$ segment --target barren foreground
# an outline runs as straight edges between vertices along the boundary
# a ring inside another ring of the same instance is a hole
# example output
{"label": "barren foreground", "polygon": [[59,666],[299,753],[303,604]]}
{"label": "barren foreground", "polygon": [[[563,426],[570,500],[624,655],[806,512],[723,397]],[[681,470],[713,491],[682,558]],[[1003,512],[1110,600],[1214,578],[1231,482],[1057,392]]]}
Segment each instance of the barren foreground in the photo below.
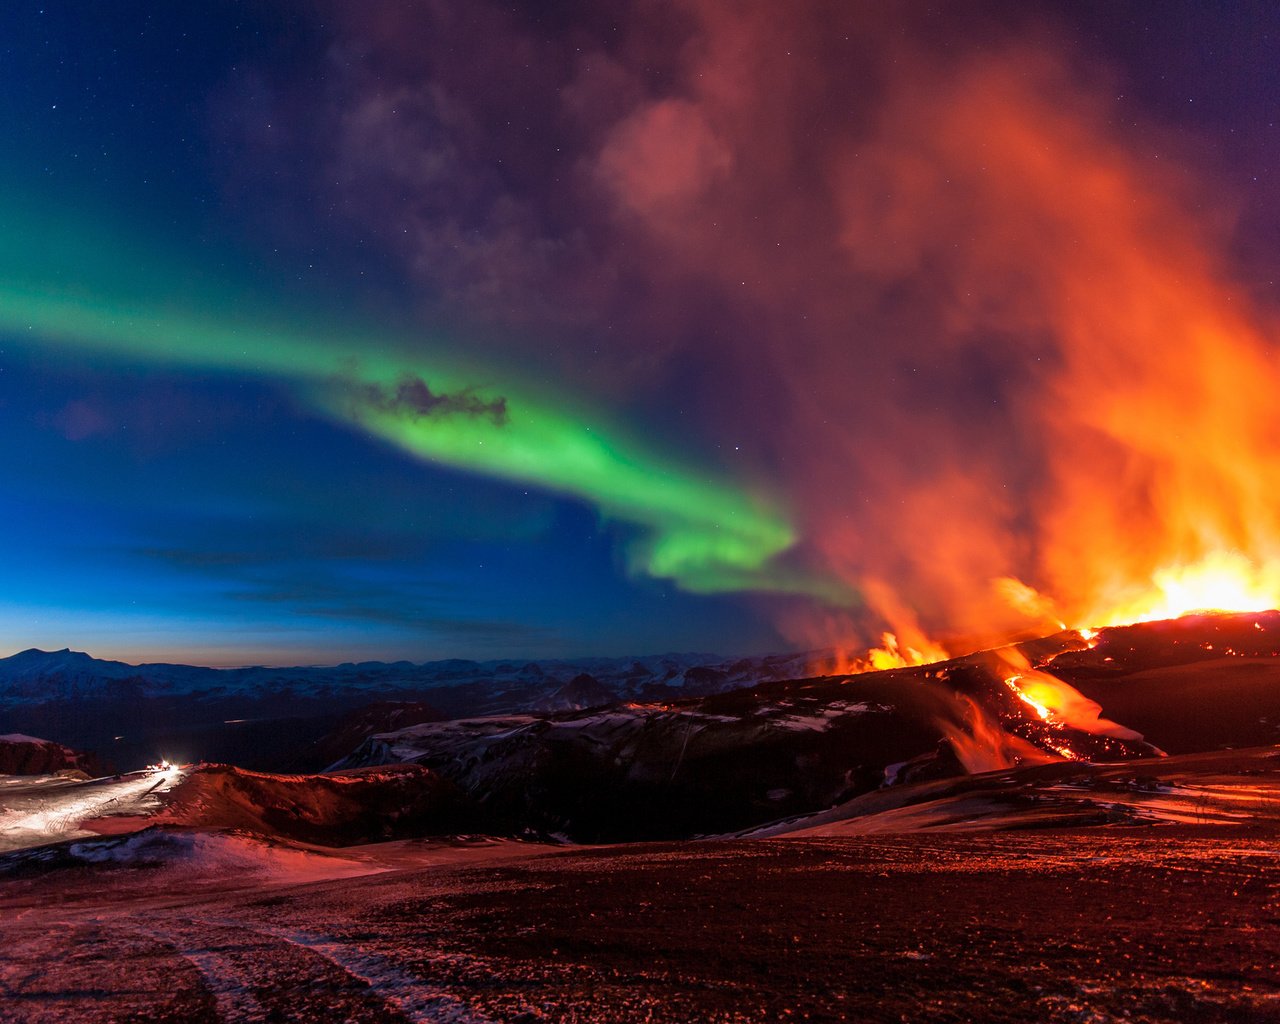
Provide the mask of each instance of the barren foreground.
{"label": "barren foreground", "polygon": [[5,938],[0,969],[6,1018],[18,1021],[777,1021],[1280,1021],[1280,846],[1273,831],[1239,828],[1161,826],[1073,831],[789,839],[629,846],[559,852],[510,844],[449,852],[427,844],[401,844],[356,878],[349,859],[334,869],[349,876],[291,885],[300,874],[202,871],[190,867],[77,867],[8,880],[0,889]]}

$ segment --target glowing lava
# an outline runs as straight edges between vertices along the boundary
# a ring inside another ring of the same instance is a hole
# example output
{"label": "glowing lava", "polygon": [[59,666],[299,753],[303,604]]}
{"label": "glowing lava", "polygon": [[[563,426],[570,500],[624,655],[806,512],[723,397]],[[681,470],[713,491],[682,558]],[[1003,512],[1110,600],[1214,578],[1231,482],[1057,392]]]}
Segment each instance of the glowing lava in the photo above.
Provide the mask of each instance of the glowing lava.
{"label": "glowing lava", "polygon": [[1008,677],[1004,680],[1006,685],[1019,699],[1032,708],[1042,720],[1055,724],[1053,715],[1048,706],[1038,700],[1027,690],[1021,687],[1022,677],[1016,674]]}
{"label": "glowing lava", "polygon": [[830,675],[858,674],[868,672],[925,665],[947,660],[951,656],[946,649],[922,636],[910,643],[902,643],[894,632],[884,632],[881,637],[881,645],[856,655],[840,650],[835,651],[830,662],[816,665],[811,669],[815,674]]}
{"label": "glowing lava", "polygon": [[[1220,550],[1193,561],[1171,563],[1151,573],[1146,584],[1115,582],[1105,589],[1111,598],[1096,601],[1086,610],[1074,616],[1079,624],[1075,630],[1093,648],[1099,628],[1175,619],[1194,614],[1229,614],[1267,611],[1280,608],[1280,560],[1255,560],[1235,550]],[[1009,605],[1046,623],[1067,626],[1055,617],[1053,600],[1016,579],[996,579],[997,590]]]}
{"label": "glowing lava", "polygon": [[1001,675],[1006,686],[1045,723],[1056,728],[1068,727],[1086,733],[1129,741],[1142,741],[1142,735],[1110,720],[1101,717],[1101,706],[1061,679],[1032,667],[1024,655],[1015,648],[1007,648],[997,652]]}
{"label": "glowing lava", "polygon": [[1252,612],[1269,610],[1280,607],[1280,566],[1269,563],[1260,565],[1237,552],[1219,552],[1208,556],[1196,563],[1165,568],[1154,573],[1152,589],[1140,598],[1121,605],[1094,618],[1094,625],[1123,625],[1141,622],[1171,619],[1198,612]]}

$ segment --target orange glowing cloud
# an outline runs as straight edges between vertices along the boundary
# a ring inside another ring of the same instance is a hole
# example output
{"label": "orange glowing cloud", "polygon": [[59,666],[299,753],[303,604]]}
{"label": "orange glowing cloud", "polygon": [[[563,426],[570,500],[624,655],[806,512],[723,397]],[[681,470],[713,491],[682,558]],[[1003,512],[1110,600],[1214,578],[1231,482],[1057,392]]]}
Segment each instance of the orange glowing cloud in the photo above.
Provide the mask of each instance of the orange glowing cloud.
{"label": "orange glowing cloud", "polygon": [[[341,118],[351,195],[367,203],[405,190],[428,198],[407,232],[399,206],[384,220],[438,293],[456,297],[472,318],[499,317],[540,346],[538,327],[559,331],[557,372],[636,407],[661,407],[665,427],[787,501],[799,542],[787,555],[853,601],[781,600],[769,608],[796,644],[848,648],[847,665],[891,632],[903,660],[961,652],[1032,634],[1172,614],[1200,606],[1280,605],[1280,383],[1270,314],[1233,283],[1230,199],[1205,170],[1180,157],[1180,139],[1116,100],[1118,81],[1057,24],[969,5],[644,1],[569,39],[534,30],[519,16],[480,1],[466,19],[441,6],[434,32],[396,6],[364,38],[394,56],[405,81],[360,83]],[[479,68],[454,41],[467,31],[502,40],[501,58]],[[496,125],[452,144],[451,128],[475,122]],[[524,131],[533,100],[544,140]],[[498,193],[481,188],[500,165]],[[418,128],[403,128],[409,99]]]}

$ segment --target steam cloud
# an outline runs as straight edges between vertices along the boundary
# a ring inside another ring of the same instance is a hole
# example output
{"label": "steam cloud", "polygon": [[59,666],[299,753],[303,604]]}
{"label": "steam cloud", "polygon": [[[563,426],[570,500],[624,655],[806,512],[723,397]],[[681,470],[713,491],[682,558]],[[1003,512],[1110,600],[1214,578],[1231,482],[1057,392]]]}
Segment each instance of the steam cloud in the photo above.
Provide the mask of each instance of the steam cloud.
{"label": "steam cloud", "polygon": [[442,415],[461,415],[485,417],[500,425],[507,421],[507,401],[505,397],[487,399],[470,390],[440,393],[433,392],[428,384],[420,378],[408,376],[401,378],[393,388],[376,383],[357,385],[357,393],[362,403],[382,412],[407,414],[417,417],[428,417]]}
{"label": "steam cloud", "polygon": [[[379,224],[444,318],[480,326],[514,352],[554,335],[543,355],[564,379],[660,413],[677,403],[699,447],[741,448],[740,472],[781,484],[799,521],[798,559],[863,599],[852,611],[784,599],[777,614],[801,642],[871,639],[887,626],[913,647],[932,636],[973,645],[1095,615],[1140,594],[1162,565],[1235,550],[1266,571],[1280,538],[1277,378],[1261,313],[1227,282],[1230,219],[1191,173],[1136,148],[1117,132],[1106,76],[1084,70],[1061,30],[1004,11],[983,22],[967,4],[928,13],[912,6],[655,0],[603,11],[586,4],[566,15],[513,13],[486,3],[334,6],[333,89],[294,143],[326,140],[317,160],[362,229]],[[1036,599],[1009,601],[1011,579],[1033,586]],[[300,98],[282,83],[276,101],[296,109]]]}

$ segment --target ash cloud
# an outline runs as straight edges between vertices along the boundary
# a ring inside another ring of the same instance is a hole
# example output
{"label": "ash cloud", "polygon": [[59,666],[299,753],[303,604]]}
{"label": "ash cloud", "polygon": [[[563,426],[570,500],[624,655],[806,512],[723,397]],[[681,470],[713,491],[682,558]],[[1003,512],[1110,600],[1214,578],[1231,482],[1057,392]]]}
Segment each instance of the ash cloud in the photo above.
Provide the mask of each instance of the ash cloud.
{"label": "ash cloud", "polygon": [[[992,581],[1017,577],[1048,593],[1064,613],[1088,613],[1100,593],[1150,573],[1162,557],[1223,543],[1256,552],[1261,535],[1280,536],[1271,502],[1280,473],[1263,440],[1280,434],[1258,315],[1233,301],[1222,267],[1231,214],[1194,175],[1178,168],[1178,139],[1155,128],[1119,130],[1112,75],[1080,57],[1067,31],[1024,4],[936,5],[639,0],[623,5],[559,4],[546,10],[435,1],[332,6],[327,93],[312,102],[303,145],[331,202],[398,254],[424,294],[425,316],[465,327],[501,355],[538,356],[552,372],[655,423],[674,423],[700,452],[736,452],[731,469],[786,493],[803,537],[794,557],[863,593],[864,608],[782,605],[777,613],[801,643],[873,639],[883,627],[984,643],[1038,625],[1002,599]],[[472,396],[436,396],[424,388],[373,390],[366,398],[423,414],[503,415]],[[285,107],[305,105],[308,85],[276,83]],[[1212,443],[1179,451],[1167,439],[1198,433]]]}
{"label": "ash cloud", "polygon": [[406,376],[390,387],[374,383],[351,385],[360,404],[378,411],[416,418],[457,415],[486,418],[498,425],[504,425],[508,419],[506,397],[483,398],[470,389],[450,393],[433,391],[427,383],[418,377]]}

